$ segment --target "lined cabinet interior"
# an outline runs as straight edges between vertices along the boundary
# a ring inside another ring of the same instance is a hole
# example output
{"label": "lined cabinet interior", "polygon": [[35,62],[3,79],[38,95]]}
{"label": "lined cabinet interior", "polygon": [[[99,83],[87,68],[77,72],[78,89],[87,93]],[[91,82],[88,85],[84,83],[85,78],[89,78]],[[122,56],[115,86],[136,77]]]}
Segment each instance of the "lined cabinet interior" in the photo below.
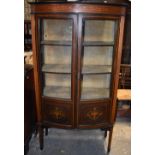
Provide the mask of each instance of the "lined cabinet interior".
{"label": "lined cabinet interior", "polygon": [[81,60],[80,58],[81,64],[80,68],[81,74],[81,80],[80,78],[81,87],[80,92],[81,100],[85,100],[100,99],[110,98],[111,90],[111,85],[113,66],[113,61],[115,46],[115,41],[117,25],[117,21],[108,19],[97,19],[87,18],[89,19],[82,18],[83,28],[82,32],[82,36],[83,40],[81,40],[82,49],[81,52]]}
{"label": "lined cabinet interior", "polygon": [[41,56],[42,62],[41,69],[43,76],[42,75],[43,83],[43,96],[54,98],[71,99],[71,78],[72,72],[71,74],[72,66],[72,31],[73,23],[72,19],[53,19],[49,18],[47,19],[42,19],[40,24],[41,24],[42,31],[41,38],[41,46],[42,58]]}
{"label": "lined cabinet interior", "polygon": [[86,19],[84,22],[84,42],[99,42],[112,43],[114,42],[115,30],[115,23],[114,21],[105,19],[106,20],[95,20],[97,19],[92,20]]}
{"label": "lined cabinet interior", "polygon": [[[53,16],[46,18],[40,18],[39,21],[40,32],[39,30],[40,42],[39,46],[40,52],[40,63],[41,83],[43,102],[43,111],[45,120],[54,124],[75,126],[77,127],[81,125],[88,125],[103,124],[108,122],[110,115],[110,102],[112,91],[113,75],[114,69],[113,65],[115,52],[115,47],[117,34],[118,20],[109,17],[101,18],[98,16],[89,17],[82,15],[74,15],[69,17],[66,15],[61,18],[57,18]],[[107,103],[104,102],[108,99]],[[89,101],[91,104],[89,107]],[[80,42],[78,41],[80,37]]]}

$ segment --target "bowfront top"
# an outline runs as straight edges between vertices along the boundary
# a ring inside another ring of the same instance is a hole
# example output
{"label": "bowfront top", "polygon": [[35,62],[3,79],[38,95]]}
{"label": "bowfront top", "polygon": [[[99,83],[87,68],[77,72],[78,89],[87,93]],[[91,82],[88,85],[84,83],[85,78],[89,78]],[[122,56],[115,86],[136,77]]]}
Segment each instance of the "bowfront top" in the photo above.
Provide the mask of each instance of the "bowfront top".
{"label": "bowfront top", "polygon": [[27,3],[34,4],[47,4],[58,3],[62,4],[63,3],[73,3],[88,4],[94,4],[109,5],[116,5],[123,6],[121,5],[126,6],[127,6],[131,3],[130,2],[129,0],[26,0],[29,2]]}

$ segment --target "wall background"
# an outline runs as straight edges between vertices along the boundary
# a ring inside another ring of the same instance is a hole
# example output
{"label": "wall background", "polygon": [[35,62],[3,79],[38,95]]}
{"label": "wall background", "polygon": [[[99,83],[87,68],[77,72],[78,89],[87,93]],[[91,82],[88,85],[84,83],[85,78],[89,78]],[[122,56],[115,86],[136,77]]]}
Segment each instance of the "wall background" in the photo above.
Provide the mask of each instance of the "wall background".
{"label": "wall background", "polygon": [[27,2],[27,0],[24,0],[24,20],[30,20],[31,19],[30,12],[30,6]]}

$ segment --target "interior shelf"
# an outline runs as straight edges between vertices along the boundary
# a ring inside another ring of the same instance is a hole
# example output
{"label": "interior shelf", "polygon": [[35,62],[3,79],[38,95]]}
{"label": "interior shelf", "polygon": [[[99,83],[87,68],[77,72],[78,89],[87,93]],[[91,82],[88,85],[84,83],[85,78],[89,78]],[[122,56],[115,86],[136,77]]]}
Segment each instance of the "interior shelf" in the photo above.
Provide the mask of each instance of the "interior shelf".
{"label": "interior shelf", "polygon": [[83,44],[85,46],[114,46],[114,42],[110,42],[96,41],[84,41]]}
{"label": "interior shelf", "polygon": [[59,73],[66,73],[70,74],[71,72],[71,64],[44,64],[42,67],[42,71],[44,72]]}
{"label": "interior shelf", "polygon": [[67,99],[71,98],[71,87],[57,86],[47,86],[45,87],[44,87],[43,91],[43,95],[49,97],[59,98],[63,98]]}
{"label": "interior shelf", "polygon": [[81,99],[84,99],[82,100],[87,99],[96,99],[109,98],[110,96],[110,89],[108,88],[97,88],[87,87],[83,87],[81,93]]}
{"label": "interior shelf", "polygon": [[110,65],[84,65],[82,69],[82,74],[99,74],[102,73],[100,74],[111,73],[112,71],[112,66]]}
{"label": "interior shelf", "polygon": [[48,40],[44,40],[40,42],[42,45],[55,45],[68,46],[72,46],[72,41],[52,41]]}

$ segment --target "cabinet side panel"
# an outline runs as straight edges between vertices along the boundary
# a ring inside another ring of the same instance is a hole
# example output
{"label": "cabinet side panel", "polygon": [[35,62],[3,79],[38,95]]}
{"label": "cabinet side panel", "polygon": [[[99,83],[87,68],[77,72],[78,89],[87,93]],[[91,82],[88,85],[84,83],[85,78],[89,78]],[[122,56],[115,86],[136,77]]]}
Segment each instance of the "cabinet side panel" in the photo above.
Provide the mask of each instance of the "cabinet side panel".
{"label": "cabinet side panel", "polygon": [[34,76],[35,90],[36,102],[37,118],[37,122],[40,123],[41,123],[41,103],[40,88],[39,73],[38,75],[39,71],[38,67],[39,63],[38,65],[39,60],[38,62],[37,49],[37,28],[36,19],[35,15],[32,15],[31,18],[32,35],[32,47],[33,55],[34,71]]}
{"label": "cabinet side panel", "polygon": [[116,110],[117,106],[116,108],[117,92],[118,87],[119,75],[120,69],[121,57],[122,53],[123,39],[124,27],[125,17],[123,16],[121,16],[120,21],[118,33],[117,48],[115,59],[114,66],[115,73],[114,74],[114,79],[115,83],[114,81],[113,91],[113,95],[111,116],[110,122],[113,123],[115,122],[116,116],[116,112],[117,108]]}

